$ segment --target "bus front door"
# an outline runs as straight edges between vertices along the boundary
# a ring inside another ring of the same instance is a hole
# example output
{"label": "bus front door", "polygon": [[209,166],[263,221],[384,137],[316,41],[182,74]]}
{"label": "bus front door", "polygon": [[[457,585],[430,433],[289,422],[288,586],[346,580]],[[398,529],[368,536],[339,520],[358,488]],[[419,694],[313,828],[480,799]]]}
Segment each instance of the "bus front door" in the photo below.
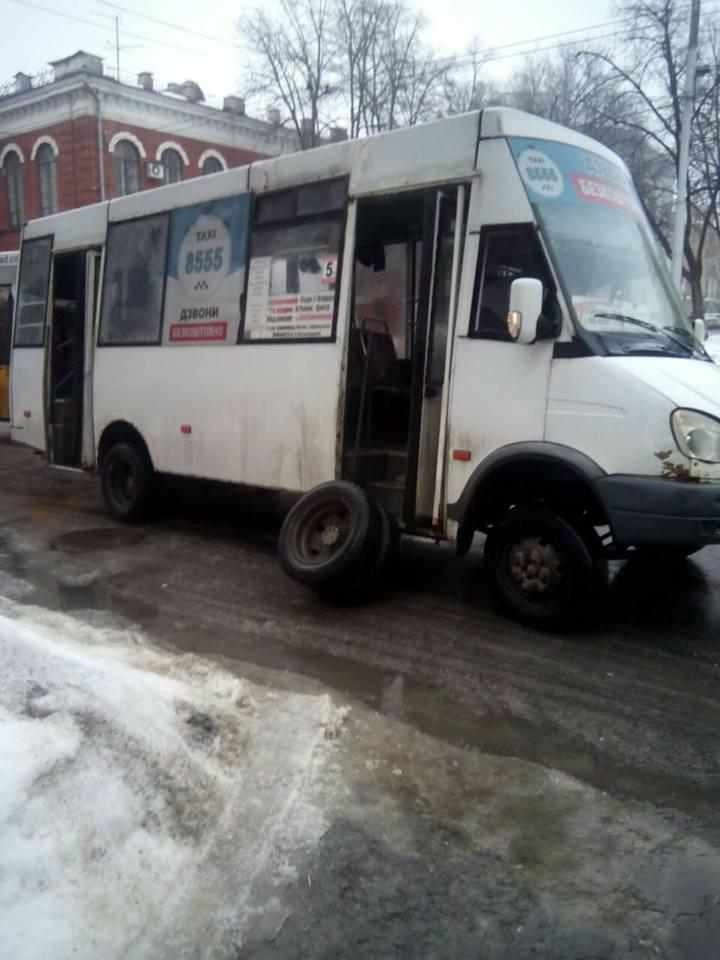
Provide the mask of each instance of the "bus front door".
{"label": "bus front door", "polygon": [[444,479],[444,419],[447,408],[450,332],[455,301],[462,231],[456,229],[458,211],[464,207],[464,187],[443,188],[358,201],[352,322],[348,346],[343,453],[343,476],[361,485],[408,529],[441,530],[444,519],[438,507]]}
{"label": "bus front door", "polygon": [[81,251],[56,254],[53,265],[51,321],[48,351],[48,381],[47,398],[48,454],[50,463],[56,466],[75,468],[93,464],[92,399],[92,369],[94,323],[99,257],[96,251]]}

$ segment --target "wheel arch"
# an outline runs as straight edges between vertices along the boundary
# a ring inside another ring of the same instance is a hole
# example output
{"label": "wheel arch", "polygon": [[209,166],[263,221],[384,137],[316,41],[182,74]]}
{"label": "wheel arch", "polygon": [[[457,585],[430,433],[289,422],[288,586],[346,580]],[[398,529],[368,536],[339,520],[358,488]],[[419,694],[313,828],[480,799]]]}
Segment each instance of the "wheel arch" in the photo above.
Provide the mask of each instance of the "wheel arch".
{"label": "wheel arch", "polygon": [[589,457],[576,449],[561,444],[539,441],[510,444],[494,451],[477,465],[467,481],[459,499],[448,506],[448,516],[458,523],[457,548],[459,554],[468,552],[476,530],[487,530],[502,511],[522,500],[532,499],[561,506],[590,510],[597,526],[609,523],[603,504],[594,487],[594,482],[607,475],[605,470]]}
{"label": "wheel arch", "polygon": [[123,420],[115,420],[106,426],[103,430],[98,444],[97,459],[97,467],[101,466],[105,455],[114,444],[121,442],[126,442],[134,444],[143,452],[151,466],[154,470],[152,458],[147,444],[139,430],[130,422]]}

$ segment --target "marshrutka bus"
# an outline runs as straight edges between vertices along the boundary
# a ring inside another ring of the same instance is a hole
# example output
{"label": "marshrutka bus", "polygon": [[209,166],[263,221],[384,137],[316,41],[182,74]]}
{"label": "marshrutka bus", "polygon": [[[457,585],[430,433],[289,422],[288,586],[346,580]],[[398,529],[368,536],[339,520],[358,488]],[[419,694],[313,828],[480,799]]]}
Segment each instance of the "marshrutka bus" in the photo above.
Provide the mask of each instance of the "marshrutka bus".
{"label": "marshrutka bus", "polygon": [[0,252],[0,437],[7,436],[9,432],[9,411],[10,407],[9,384],[9,371],[12,335],[12,315],[18,260],[18,252],[14,251]]}
{"label": "marshrutka bus", "polygon": [[521,112],[496,108],[262,162],[30,222],[23,233],[12,357],[12,438],[45,452],[54,467],[98,469],[107,506],[115,517],[134,521],[147,510],[157,475],[182,475],[298,494],[281,530],[279,552],[286,573],[321,592],[350,596],[366,591],[382,569],[398,533],[455,541],[460,555],[469,551],[475,532],[485,533],[485,571],[500,602],[515,616],[536,624],[554,623],[587,605],[607,576],[606,559],[638,551],[678,557],[720,541],[720,372],[702,349],[702,322],[688,322],[622,160],[596,141]]}

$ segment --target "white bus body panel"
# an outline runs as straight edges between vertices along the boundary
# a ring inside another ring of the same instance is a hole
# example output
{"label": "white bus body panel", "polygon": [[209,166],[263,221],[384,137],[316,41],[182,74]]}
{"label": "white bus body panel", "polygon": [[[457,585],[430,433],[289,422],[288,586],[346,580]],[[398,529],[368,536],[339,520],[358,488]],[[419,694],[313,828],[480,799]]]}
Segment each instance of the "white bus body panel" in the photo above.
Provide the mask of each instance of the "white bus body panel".
{"label": "white bus body panel", "polygon": [[390,136],[378,136],[356,141],[350,183],[350,193],[355,196],[407,189],[463,179],[471,176],[474,170],[479,130],[479,114],[473,113],[396,131]]}
{"label": "white bus body panel", "polygon": [[249,167],[245,166],[173,184],[115,199],[110,203],[108,221],[113,222],[135,219],[216,199],[247,193]]}
{"label": "white bus body panel", "polygon": [[30,221],[24,228],[23,241],[53,235],[53,255],[68,251],[103,245],[105,241],[109,202],[104,202],[49,216],[40,220]]}
{"label": "white bus body panel", "polygon": [[46,361],[45,350],[38,348],[13,348],[11,379],[11,439],[42,451],[46,450],[45,413],[45,379]]}
{"label": "white bus body panel", "polygon": [[[507,145],[503,140],[481,142],[478,154],[479,175],[472,187],[468,224],[468,234],[460,297],[459,319],[454,351],[448,432],[450,457],[448,464],[447,500],[450,504],[459,498],[470,475],[481,461],[499,447],[518,441],[542,440],[545,432],[545,417],[553,340],[528,345],[468,337],[468,326],[471,314],[481,227],[485,225],[533,222],[533,214]],[[455,449],[471,451],[470,461],[455,461],[450,453]]]}
{"label": "white bus body panel", "polygon": [[353,167],[357,142],[352,140],[340,143],[253,163],[249,169],[249,188],[255,193],[261,194],[265,192],[281,190],[303,183],[311,183],[347,176]]}
{"label": "white bus body panel", "polygon": [[585,453],[609,474],[662,475],[666,464],[690,467],[692,474],[700,479],[712,479],[720,476],[719,465],[690,463],[679,452],[671,430],[670,415],[678,407],[697,409],[720,419],[720,370],[716,365],[693,359],[650,357],[588,357],[569,361],[555,360],[553,364],[547,415],[546,440],[573,447]]}
{"label": "white bus body panel", "polygon": [[[145,438],[154,466],[158,471],[273,488],[302,491],[336,477],[336,448],[341,388],[341,371],[353,273],[348,268],[341,277],[336,343],[307,344],[279,343],[232,346],[172,347],[104,347],[95,351],[94,396],[95,438],[99,441],[105,428],[114,421],[127,421]],[[344,245],[351,258],[354,250],[355,208],[350,205]]]}

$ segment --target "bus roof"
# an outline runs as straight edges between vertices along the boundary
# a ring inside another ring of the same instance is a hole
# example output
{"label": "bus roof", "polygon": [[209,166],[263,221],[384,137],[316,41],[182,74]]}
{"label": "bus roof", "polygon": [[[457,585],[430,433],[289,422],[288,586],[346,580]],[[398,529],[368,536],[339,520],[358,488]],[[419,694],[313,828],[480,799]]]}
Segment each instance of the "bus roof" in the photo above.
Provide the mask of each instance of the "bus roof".
{"label": "bus roof", "polygon": [[431,123],[396,130],[361,139],[331,144],[308,151],[282,155],[225,171],[133,194],[33,221],[25,227],[25,236],[31,238],[53,233],[57,250],[103,243],[107,221],[122,221],[244,192],[262,193],[342,176],[348,177],[350,196],[362,196],[423,187],[447,181],[466,179],[476,171],[478,142],[482,139],[516,136],[553,140],[572,144],[602,155],[613,162],[624,166],[616,155],[596,141],[556,124],[517,110],[497,107],[438,120]]}

